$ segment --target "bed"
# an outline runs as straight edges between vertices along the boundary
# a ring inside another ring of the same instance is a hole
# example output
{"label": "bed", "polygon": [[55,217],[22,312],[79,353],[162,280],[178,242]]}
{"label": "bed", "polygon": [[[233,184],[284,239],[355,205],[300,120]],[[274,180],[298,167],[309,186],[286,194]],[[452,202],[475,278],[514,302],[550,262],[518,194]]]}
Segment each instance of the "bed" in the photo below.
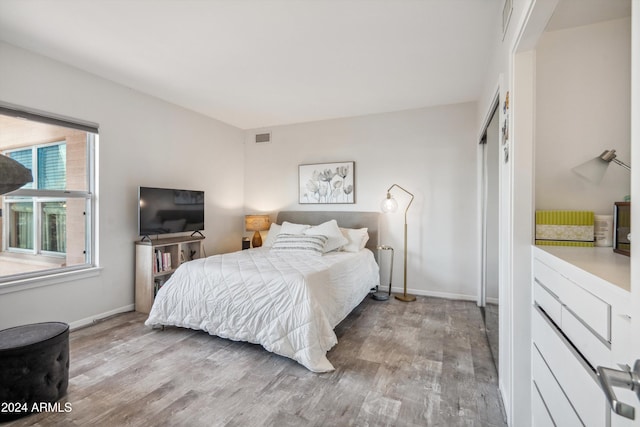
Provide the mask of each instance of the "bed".
{"label": "bed", "polygon": [[272,245],[267,241],[275,234],[270,232],[264,247],[213,256],[188,262],[180,266],[157,294],[145,325],[150,326],[174,326],[199,330],[224,338],[259,344],[269,351],[293,359],[315,373],[335,370],[325,355],[338,341],[333,329],[379,284],[379,273],[375,258],[378,241],[378,214],[371,212],[336,212],[284,211],[279,213],[276,223],[305,224],[318,227],[307,230],[313,239],[319,239],[329,245],[325,235],[316,236],[309,231],[319,230],[334,218],[340,227],[353,230],[367,228],[369,238],[364,249],[347,252],[335,250],[321,254],[284,250],[277,245],[292,234],[281,235]]}

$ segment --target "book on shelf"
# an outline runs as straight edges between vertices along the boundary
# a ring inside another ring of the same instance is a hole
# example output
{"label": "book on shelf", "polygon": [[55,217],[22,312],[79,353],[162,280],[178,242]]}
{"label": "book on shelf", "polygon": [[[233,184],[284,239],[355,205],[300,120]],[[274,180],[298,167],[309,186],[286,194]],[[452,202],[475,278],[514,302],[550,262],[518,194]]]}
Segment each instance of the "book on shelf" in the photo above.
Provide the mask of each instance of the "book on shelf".
{"label": "book on shelf", "polygon": [[154,299],[157,294],[157,293],[164,284],[165,283],[165,279],[163,278],[158,278],[154,280]]}
{"label": "book on shelf", "polygon": [[156,248],[155,253],[154,273],[157,273],[172,270],[172,261],[170,252],[163,252]]}
{"label": "book on shelf", "polygon": [[161,251],[157,249],[156,248],[154,255],[155,255],[155,259],[154,268],[155,272],[158,273],[162,271],[161,262]]}

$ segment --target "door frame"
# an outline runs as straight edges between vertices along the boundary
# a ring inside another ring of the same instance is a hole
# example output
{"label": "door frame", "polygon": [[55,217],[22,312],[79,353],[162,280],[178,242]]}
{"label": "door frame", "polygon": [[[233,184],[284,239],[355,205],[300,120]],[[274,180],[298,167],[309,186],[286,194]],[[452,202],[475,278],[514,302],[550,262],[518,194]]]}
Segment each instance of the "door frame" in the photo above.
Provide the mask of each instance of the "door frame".
{"label": "door frame", "polygon": [[[498,374],[498,386],[508,420],[512,419],[514,386],[512,382],[513,374],[512,327],[511,287],[509,274],[504,274],[510,270],[510,259],[507,254],[510,235],[508,217],[502,208],[504,203],[508,203],[511,185],[511,174],[505,170],[505,165],[501,159],[498,174],[499,187],[498,196],[500,206],[498,215],[499,249],[499,263],[498,268],[499,282],[498,287],[499,311]],[[478,306],[483,306],[486,302],[486,295],[483,288],[484,250],[483,230],[482,169],[482,154],[483,148],[480,143],[482,136],[490,121],[496,104],[499,126],[504,123],[506,116],[505,111],[501,106],[504,101],[507,92],[504,75],[499,73],[498,79],[494,87],[493,95],[485,110],[485,114],[481,131],[478,136],[477,153],[477,200],[478,260],[477,264],[478,284]],[[503,133],[498,131],[499,151],[504,147]]]}
{"label": "door frame", "polygon": [[507,306],[501,313],[500,325],[506,325],[504,332],[500,330],[500,375],[506,376],[501,382],[505,388],[505,408],[509,424],[526,425],[531,422],[531,327],[532,303],[531,286],[526,284],[531,282],[531,257],[534,233],[534,195],[535,71],[535,48],[559,0],[536,0],[530,2],[509,48],[507,58],[509,73],[510,101],[508,122],[510,137],[502,145],[504,150],[508,150],[509,160],[502,163],[501,171],[500,210],[500,238],[503,243],[500,253],[500,289],[505,293],[500,305]]}
{"label": "door frame", "polygon": [[[486,145],[486,133],[495,113],[497,116],[498,123],[500,123],[499,103],[501,90],[499,81],[486,113],[483,122],[482,130],[478,139],[477,155],[478,185],[477,191],[478,199],[478,227],[479,233],[478,240],[479,244],[478,248],[479,258],[478,270],[479,278],[477,304],[480,307],[485,307],[486,303],[486,235],[486,224],[485,187],[485,174],[484,153]],[[501,137],[499,132],[498,139],[498,145],[500,145]]]}
{"label": "door frame", "polygon": [[[632,0],[632,6],[631,23],[632,27],[631,54],[631,158],[631,164],[637,167],[631,171],[631,200],[640,201],[640,73],[640,0]],[[631,252],[630,260],[631,276],[631,289],[633,309],[633,313],[640,313],[640,244],[636,243],[636,249]],[[632,336],[640,336],[640,315],[634,315],[632,319]],[[631,214],[632,224],[640,224],[640,209],[632,209]],[[636,358],[640,358],[640,340],[633,340],[633,350]],[[640,402],[635,400],[634,405],[639,413]],[[640,232],[634,232],[637,242]],[[633,361],[626,361],[631,367]]]}

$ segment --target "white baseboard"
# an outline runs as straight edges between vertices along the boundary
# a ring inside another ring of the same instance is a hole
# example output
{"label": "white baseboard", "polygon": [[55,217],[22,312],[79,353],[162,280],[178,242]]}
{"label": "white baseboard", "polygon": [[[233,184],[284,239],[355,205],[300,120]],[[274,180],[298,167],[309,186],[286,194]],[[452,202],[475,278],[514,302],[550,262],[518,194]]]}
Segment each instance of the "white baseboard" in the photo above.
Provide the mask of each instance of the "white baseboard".
{"label": "white baseboard", "polygon": [[[79,328],[89,326],[100,320],[114,315],[131,311],[134,311],[136,305],[130,304],[116,309],[101,313],[69,323],[70,330],[78,329]],[[474,301],[478,300],[476,296],[442,292],[429,291],[414,289],[407,289],[408,293],[412,295],[428,296],[433,297],[458,300]],[[392,293],[403,293],[404,289],[399,287],[392,287]],[[383,291],[382,286],[379,290]]]}
{"label": "white baseboard", "polygon": [[73,322],[69,323],[70,330],[78,329],[79,328],[89,326],[102,319],[118,314],[133,311],[135,307],[135,304],[131,304],[106,312],[97,314],[87,318],[78,320]]}
{"label": "white baseboard", "polygon": [[[440,298],[458,300],[472,301],[477,302],[477,296],[473,295],[467,295],[444,292],[429,291],[414,289],[407,289],[407,293],[413,295],[426,296]],[[403,293],[404,289],[400,287],[392,287],[392,293]],[[384,287],[382,285],[379,290],[384,291]]]}

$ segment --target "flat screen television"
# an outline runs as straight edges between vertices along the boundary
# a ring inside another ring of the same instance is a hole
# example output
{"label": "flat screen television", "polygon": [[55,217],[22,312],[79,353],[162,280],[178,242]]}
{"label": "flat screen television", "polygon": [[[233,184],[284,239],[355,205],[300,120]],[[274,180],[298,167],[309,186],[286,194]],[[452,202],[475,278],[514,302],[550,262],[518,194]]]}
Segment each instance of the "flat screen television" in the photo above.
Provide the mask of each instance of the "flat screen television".
{"label": "flat screen television", "polygon": [[204,191],[198,191],[161,188],[145,187],[140,186],[138,194],[139,207],[138,216],[138,231],[140,236],[148,236],[173,233],[192,232],[198,232],[204,229]]}

